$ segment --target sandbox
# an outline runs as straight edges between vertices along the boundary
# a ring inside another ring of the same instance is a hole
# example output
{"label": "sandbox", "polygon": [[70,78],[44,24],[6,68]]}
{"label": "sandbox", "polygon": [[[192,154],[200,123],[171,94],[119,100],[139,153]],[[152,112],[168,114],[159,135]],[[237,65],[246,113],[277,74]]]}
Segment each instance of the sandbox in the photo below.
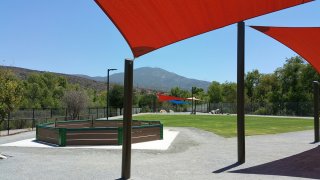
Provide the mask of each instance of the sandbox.
{"label": "sandbox", "polygon": [[[41,124],[36,126],[36,140],[40,142],[48,143],[60,146],[77,145],[121,145],[123,141],[122,142],[123,130],[123,120],[73,120],[71,121],[60,121],[52,123]],[[160,121],[142,121],[138,120],[132,122],[132,143],[144,142],[163,139],[163,124],[160,123]]]}

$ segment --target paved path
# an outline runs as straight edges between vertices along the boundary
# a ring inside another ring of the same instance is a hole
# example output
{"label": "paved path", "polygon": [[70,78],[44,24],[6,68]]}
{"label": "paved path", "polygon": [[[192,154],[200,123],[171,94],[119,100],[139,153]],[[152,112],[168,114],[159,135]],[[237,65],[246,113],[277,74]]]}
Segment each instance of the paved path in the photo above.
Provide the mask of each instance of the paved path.
{"label": "paved path", "polygon": [[[33,130],[30,128],[26,128],[28,129],[17,129],[9,130],[9,135],[12,135],[24,132],[31,131]],[[8,135],[8,131],[7,130],[3,130],[1,131],[0,132],[0,136],[7,136]],[[35,131],[35,128],[34,129]]]}
{"label": "paved path", "polygon": [[[251,136],[246,138],[247,152],[247,158],[245,164],[228,169],[222,169],[233,164],[237,160],[236,145],[236,138],[223,138],[212,133],[192,128],[168,128],[180,132],[176,139],[167,151],[133,150],[132,159],[132,179],[141,180],[168,180],[176,179],[180,180],[235,179],[292,179],[300,177],[320,179],[320,149],[317,144],[310,144],[313,137],[312,131],[306,131],[273,135]],[[78,149],[31,148],[13,147],[0,147],[0,153],[9,156],[9,159],[0,160],[1,180],[12,179],[106,179],[116,179],[120,177],[121,171],[121,150]],[[34,137],[35,132],[29,132],[0,138],[0,144],[11,142]]]}

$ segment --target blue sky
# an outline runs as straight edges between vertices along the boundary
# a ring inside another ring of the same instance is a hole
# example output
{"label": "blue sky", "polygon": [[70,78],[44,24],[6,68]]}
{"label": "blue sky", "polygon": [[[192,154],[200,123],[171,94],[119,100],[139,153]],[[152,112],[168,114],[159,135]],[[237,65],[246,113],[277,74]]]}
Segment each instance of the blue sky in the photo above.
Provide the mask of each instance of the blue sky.
{"label": "blue sky", "polygon": [[[40,70],[72,74],[84,74],[92,76],[106,76],[106,68],[117,68],[119,73],[123,71],[125,58],[133,58],[129,47],[122,36],[93,0],[4,0],[0,0],[0,64]],[[209,81],[217,81],[221,82],[230,81],[236,82],[236,25],[231,25],[160,49],[137,59],[135,63],[135,68],[144,67],[159,67],[186,77]],[[246,26],[246,72],[256,68],[263,73],[273,72],[276,68],[282,66],[286,59],[296,55],[293,51],[274,40]],[[246,25],[295,26],[320,26],[320,0],[252,19],[246,21]]]}

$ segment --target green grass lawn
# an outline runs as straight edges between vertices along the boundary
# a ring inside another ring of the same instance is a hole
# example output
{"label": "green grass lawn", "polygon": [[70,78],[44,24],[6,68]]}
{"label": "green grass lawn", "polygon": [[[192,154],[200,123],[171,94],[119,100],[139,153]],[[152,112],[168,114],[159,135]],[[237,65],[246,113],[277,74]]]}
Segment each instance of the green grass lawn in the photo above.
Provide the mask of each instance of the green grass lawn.
{"label": "green grass lawn", "polygon": [[[211,132],[224,137],[232,137],[236,136],[236,116],[220,115],[143,115],[139,116],[135,116],[133,120],[160,120],[165,126],[174,127],[192,127],[197,128]],[[253,135],[272,134],[313,129],[313,120],[309,119],[282,118],[270,117],[260,117],[246,116],[246,135],[248,136]]]}

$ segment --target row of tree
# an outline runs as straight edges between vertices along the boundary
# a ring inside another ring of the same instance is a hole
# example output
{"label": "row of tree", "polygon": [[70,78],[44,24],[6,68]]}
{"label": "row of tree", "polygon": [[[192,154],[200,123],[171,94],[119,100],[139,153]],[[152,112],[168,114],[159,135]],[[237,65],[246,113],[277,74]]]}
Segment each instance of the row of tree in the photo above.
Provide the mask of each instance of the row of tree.
{"label": "row of tree", "polygon": [[[65,77],[49,73],[35,73],[30,75],[24,80],[19,79],[15,74],[5,69],[0,69],[0,115],[2,120],[11,112],[15,109],[20,108],[66,108],[71,109],[72,116],[77,116],[81,110],[88,106],[93,107],[105,107],[107,94],[106,90],[100,91],[93,89],[80,87],[78,84],[72,84],[68,83]],[[256,70],[248,72],[245,77],[245,98],[247,104],[255,105],[259,104],[259,108],[254,110],[259,114],[276,114],[280,111],[286,111],[286,114],[297,114],[297,111],[302,112],[311,110],[309,105],[291,107],[293,103],[308,103],[312,102],[313,94],[312,96],[313,89],[312,82],[315,80],[320,80],[319,74],[313,69],[311,65],[307,64],[301,57],[297,56],[286,60],[286,64],[269,74],[264,74]],[[185,90],[178,87],[172,88],[168,93],[173,96],[187,98],[193,96],[202,100],[202,102],[219,103],[236,103],[236,83],[230,82],[221,83],[213,81],[209,87],[207,93],[204,89],[195,87],[189,90]],[[170,108],[175,107],[168,103],[161,103],[156,100],[156,91],[139,89],[134,89],[134,98],[133,105],[141,107],[145,111],[150,111],[155,110],[155,107],[166,107]],[[109,94],[110,106],[121,108],[123,107],[123,86],[117,85],[113,85]],[[267,109],[265,108],[267,104],[272,108]]]}
{"label": "row of tree", "polygon": [[[261,73],[257,70],[252,70],[245,75],[245,101],[249,108],[248,112],[259,114],[278,114],[280,113],[290,115],[304,115],[308,114],[312,111],[313,93],[313,81],[320,81],[320,75],[316,72],[312,66],[299,56],[297,56],[286,60],[285,64],[281,67],[277,68],[273,73],[265,74]],[[236,103],[237,89],[237,84],[233,82],[229,82],[221,83],[214,81],[210,85],[207,92],[200,88],[194,87],[192,94],[191,90],[184,90],[178,87],[172,88],[169,94],[173,96],[181,97],[185,98],[194,96],[202,100],[202,102],[219,103]],[[145,95],[139,105],[148,105],[152,104],[152,100],[151,95]]]}
{"label": "row of tree", "polygon": [[[313,67],[300,57],[296,56],[286,60],[286,63],[281,67],[276,69],[273,73],[267,74],[260,73],[258,70],[253,70],[247,73],[245,77],[245,94],[246,104],[258,105],[262,108],[257,109],[257,114],[276,114],[280,111],[286,111],[286,114],[298,115],[299,114],[304,114],[312,109],[313,95],[313,81],[319,81],[320,77]],[[234,103],[236,102],[236,83],[225,83],[221,84],[213,81],[208,90],[209,101],[215,103],[221,102]],[[271,109],[268,110],[264,107],[268,104],[271,104]]]}
{"label": "row of tree", "polygon": [[31,74],[24,80],[19,78],[11,71],[5,68],[0,68],[0,123],[14,110],[19,108],[25,109],[36,108],[34,109],[57,108],[68,108],[69,115],[75,119],[81,111],[87,107],[102,107],[106,106],[106,91],[98,91],[94,89],[80,87],[78,84],[72,84],[68,83],[65,77],[53,74],[54,73],[35,73]]}

